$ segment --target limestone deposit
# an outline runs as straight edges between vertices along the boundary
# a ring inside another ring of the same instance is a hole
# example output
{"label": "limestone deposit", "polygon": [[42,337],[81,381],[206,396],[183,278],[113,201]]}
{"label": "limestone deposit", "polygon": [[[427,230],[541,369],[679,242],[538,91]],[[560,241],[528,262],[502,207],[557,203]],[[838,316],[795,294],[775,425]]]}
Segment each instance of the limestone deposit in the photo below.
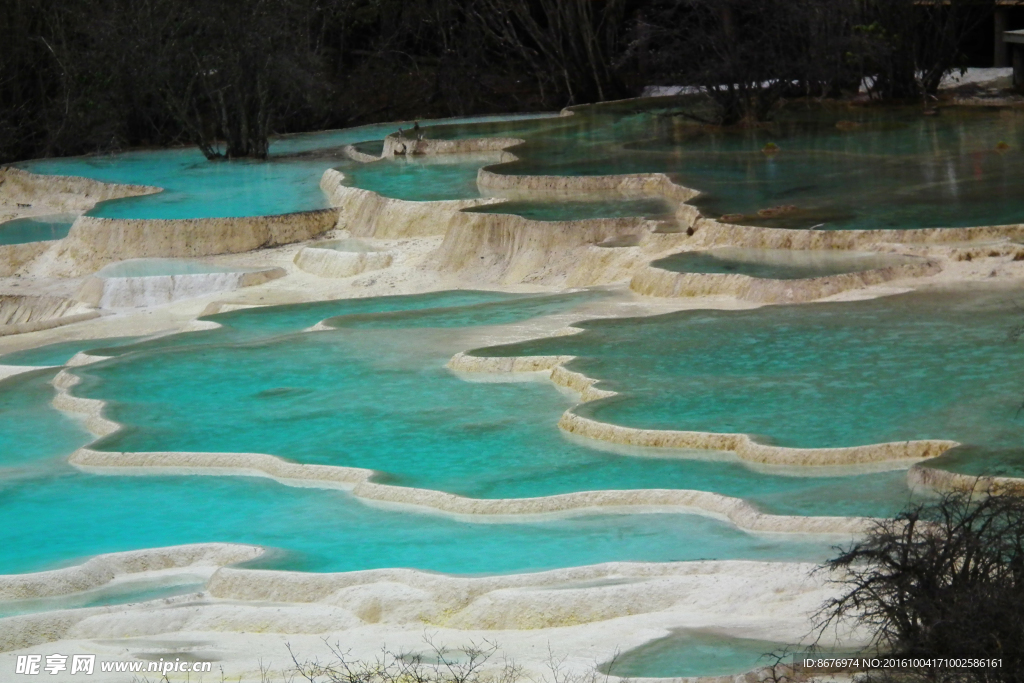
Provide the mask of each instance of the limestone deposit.
{"label": "limestone deposit", "polygon": [[695,226],[695,233],[700,236],[699,243],[703,246],[725,245],[751,248],[774,249],[839,249],[856,250],[878,245],[913,244],[939,244],[981,242],[990,242],[994,240],[1020,240],[1024,235],[1024,225],[1018,224],[956,228],[922,228],[902,230],[797,230],[730,224],[702,217]]}
{"label": "limestone deposit", "polygon": [[575,285],[607,284],[601,271],[586,268],[583,254],[589,247],[618,236],[651,230],[651,222],[636,218],[597,219],[572,221],[537,221],[510,214],[458,212],[450,217],[442,244],[433,257],[433,264],[439,271],[457,274],[471,281],[486,281],[501,284],[528,282],[568,285],[570,280]]}
{"label": "limestone deposit", "polygon": [[133,258],[156,257],[194,257],[243,252],[312,239],[331,229],[335,220],[335,211],[327,209],[274,216],[229,218],[175,219],[114,219],[86,216],[78,217],[66,238],[60,242],[54,254],[47,274],[59,277],[74,277],[94,272],[106,264]]}
{"label": "limestone deposit", "polygon": [[54,243],[50,241],[5,245],[0,245],[0,277],[9,277],[17,273],[52,247]]}
{"label": "limestone deposit", "polygon": [[345,185],[345,175],[339,171],[328,169],[323,176],[319,184],[337,210],[337,228],[347,230],[352,236],[391,239],[445,234],[448,222],[454,213],[464,208],[493,203],[498,200],[482,199],[418,202],[386,198],[374,192]]}
{"label": "limestone deposit", "polygon": [[[389,569],[337,574],[314,574],[221,568],[213,573],[206,594],[131,605],[92,608],[17,617],[8,620],[0,646],[0,667],[19,653],[55,647],[64,653],[99,652],[102,658],[132,657],[156,650],[214,656],[226,669],[246,677],[257,673],[256,662],[261,660],[277,673],[291,660],[281,640],[285,634],[299,658],[324,657],[326,643],[343,642],[356,658],[371,660],[380,652],[382,638],[398,652],[430,652],[424,636],[450,648],[491,638],[533,678],[551,674],[545,665],[550,645],[568,654],[562,670],[583,675],[597,663],[608,661],[617,652],[667,634],[669,629],[716,623],[725,634],[797,642],[806,635],[802,619],[795,616],[812,610],[832,593],[822,577],[811,574],[813,565],[746,562],[712,562],[645,564],[621,562],[514,576],[460,578],[402,569]],[[863,634],[843,634],[857,642]]]}
{"label": "limestone deposit", "polygon": [[565,431],[594,439],[629,445],[666,448],[691,448],[733,451],[742,459],[766,464],[812,466],[835,465],[851,465],[894,460],[915,460],[935,457],[958,444],[952,441],[942,440],[906,441],[837,448],[790,448],[760,444],[743,434],[719,434],[700,432],[636,429],[603,423],[568,412],[560,419],[559,426]]}
{"label": "limestone deposit", "polygon": [[397,133],[392,133],[385,138],[382,158],[394,156],[474,154],[485,152],[499,152],[525,142],[521,139],[504,137],[488,138],[475,138],[455,140],[440,140],[401,136]]}
{"label": "limestone deposit", "polygon": [[140,550],[97,556],[71,567],[29,574],[0,575],[0,600],[20,600],[64,595],[94,589],[131,574],[136,574],[197,566],[214,568],[253,559],[263,553],[262,548],[230,544],[209,543],[184,546]]}
{"label": "limestone deposit", "polygon": [[359,252],[317,247],[315,243],[301,249],[294,258],[295,265],[302,270],[320,277],[331,278],[344,278],[353,276],[364,272],[383,269],[392,266],[394,256],[387,251],[367,251]]}
{"label": "limestone deposit", "polygon": [[661,173],[588,176],[506,175],[487,168],[483,168],[478,172],[477,181],[479,187],[492,192],[509,193],[515,196],[556,195],[593,195],[611,192],[624,196],[658,196],[677,204],[692,200],[700,194],[696,191],[678,184],[665,174]]}
{"label": "limestone deposit", "polygon": [[[740,308],[777,303],[873,296],[939,283],[1024,280],[1021,225],[950,229],[842,231],[786,230],[731,224],[703,217],[691,202],[698,194],[661,173],[586,177],[517,176],[482,167],[477,182],[485,198],[442,202],[406,202],[347,185],[343,173],[328,169],[320,183],[333,208],[282,216],[164,221],[79,217],[66,240],[0,248],[0,277],[11,290],[32,293],[0,296],[0,350],[6,352],[65,340],[208,329],[217,323],[196,320],[203,314],[257,306],[474,287],[520,292],[550,292],[590,285],[613,287],[620,298],[588,309],[586,315],[491,332],[490,344],[579,329],[564,326],[582,318],[643,315],[692,308]],[[0,621],[0,670],[25,652],[99,653],[106,658],[180,656],[217,659],[232,676],[257,681],[260,657],[279,668],[290,661],[285,640],[302,656],[325,656],[324,641],[345,643],[357,657],[371,659],[385,642],[397,649],[422,652],[425,629],[453,648],[489,636],[531,673],[542,672],[549,645],[568,656],[567,669],[580,673],[677,628],[712,628],[729,635],[799,643],[808,631],[807,616],[834,592],[809,564],[752,562],[614,563],[531,574],[468,578],[397,569],[322,575],[225,567],[261,555],[260,547],[208,544],[98,556],[70,568],[0,578],[0,599],[28,599],[93,591],[119,582],[185,571],[207,582],[202,593],[135,604],[48,611]],[[741,499],[704,491],[665,489],[591,491],[520,499],[479,499],[375,482],[373,470],[297,463],[266,453],[110,452],[87,446],[69,456],[71,465],[94,474],[260,476],[291,486],[333,488],[371,504],[484,524],[589,514],[696,513],[727,521],[751,533],[823,534],[846,538],[863,531],[869,519],[770,515]],[[958,444],[942,439],[823,449],[785,448],[758,443],[746,435],[636,429],[598,422],[569,409],[558,422],[564,433],[604,444],[730,452],[752,467],[788,467],[802,471],[868,466],[907,467],[909,483],[937,489],[1016,490],[1017,479],[968,477],[921,463]],[[719,246],[880,251],[922,256],[921,262],[850,274],[785,282],[740,276],[668,273],[649,264],[672,253]],[[116,185],[0,169],[0,218],[60,211],[82,212],[104,199],[158,192],[158,188]],[[244,289],[203,286],[196,299],[176,296],[192,286],[172,279],[153,286],[82,279],[111,261],[147,257],[211,256],[221,265],[264,271]],[[596,198],[662,197],[674,207],[673,220],[661,222],[635,218],[538,222],[509,214],[462,211],[511,198]],[[597,380],[567,368],[572,356],[485,358],[462,353],[448,367],[467,378],[533,373],[589,402],[613,396]],[[122,429],[104,414],[104,402],[75,396],[75,367],[104,359],[83,352],[54,377],[54,407],[74,415],[98,438]],[[491,153],[491,160],[511,161],[516,138],[421,142],[390,136],[383,156]],[[328,250],[309,241],[323,237],[365,240],[365,251]],[[391,163],[349,147],[345,154],[364,163]],[[99,313],[87,306],[139,308]],[[26,370],[4,366],[0,378]],[[63,282],[58,293],[47,290],[51,281]]]}
{"label": "limestone deposit", "polygon": [[19,296],[8,295],[0,297],[0,325],[9,325],[49,320],[63,316],[73,309],[75,305],[75,301],[53,297]]}
{"label": "limestone deposit", "polygon": [[758,303],[795,303],[823,299],[849,290],[860,289],[894,280],[930,276],[939,273],[943,267],[938,261],[931,260],[822,277],[792,280],[773,280],[738,274],[677,273],[650,266],[639,269],[630,282],[630,289],[644,295],[666,297],[690,297],[723,294]]}
{"label": "limestone deposit", "polygon": [[175,301],[217,293],[229,292],[243,287],[256,286],[285,275],[285,271],[280,268],[271,268],[263,270],[246,272],[225,272],[137,277],[104,277],[94,276],[86,279],[77,295],[77,300],[90,305],[106,309],[113,308],[133,308],[163,305]]}
{"label": "limestone deposit", "polygon": [[11,167],[0,167],[0,221],[18,217],[54,213],[81,213],[91,208],[99,201],[158,193],[162,189],[148,186],[105,183],[81,177],[39,175]]}
{"label": "limestone deposit", "polygon": [[913,486],[919,486],[939,492],[955,492],[978,493],[988,495],[1024,495],[1024,478],[997,476],[973,476],[918,464],[908,470],[908,482]]}
{"label": "limestone deposit", "polygon": [[[463,209],[504,200],[497,197],[491,199],[415,202],[385,198],[373,192],[345,185],[344,174],[334,170],[326,171],[320,184],[339,211],[338,227],[358,236],[391,239],[436,235],[445,237],[427,265],[439,272],[456,275],[464,281],[502,285],[528,283],[562,286],[587,286],[629,281],[636,292],[651,296],[728,295],[768,304],[813,300],[894,280],[936,275],[942,267],[936,260],[821,278],[797,284],[733,276],[668,274],[648,266],[649,262],[679,250],[719,244],[756,244],[763,248],[793,238],[794,231],[730,225],[704,219],[689,202],[699,193],[676,183],[665,174],[637,174],[617,176],[508,176],[482,167],[477,182],[482,190],[506,197],[562,196],[581,197],[607,196],[608,192],[624,197],[659,196],[675,206],[676,232],[661,232],[659,222],[638,218],[538,221],[510,214],[468,212]],[[835,231],[859,234],[853,239],[800,239],[783,247],[810,249],[853,249],[901,239],[887,233],[920,231]],[[310,254],[299,257],[316,273],[336,272],[358,274],[363,259]],[[1014,226],[974,230],[968,237],[977,241],[1016,234]],[[601,244],[627,236],[636,239],[637,247],[604,248]],[[504,145],[508,140],[480,138],[480,144]],[[344,260],[356,262],[337,270],[333,263]],[[930,238],[940,243],[941,233]]]}
{"label": "limestone deposit", "polygon": [[0,336],[19,334],[51,328],[91,319],[98,316],[99,312],[91,311],[74,300],[49,296],[38,296],[0,295]]}

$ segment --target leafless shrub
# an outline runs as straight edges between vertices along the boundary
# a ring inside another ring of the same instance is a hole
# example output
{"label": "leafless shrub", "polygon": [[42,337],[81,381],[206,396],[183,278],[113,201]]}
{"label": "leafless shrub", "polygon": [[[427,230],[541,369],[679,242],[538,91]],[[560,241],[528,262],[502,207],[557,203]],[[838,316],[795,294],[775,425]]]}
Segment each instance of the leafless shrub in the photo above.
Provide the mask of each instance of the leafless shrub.
{"label": "leafless shrub", "polygon": [[301,661],[289,645],[295,671],[301,679],[313,683],[516,683],[523,670],[512,661],[503,657],[495,670],[487,665],[500,655],[500,646],[489,640],[475,641],[460,649],[453,649],[438,644],[430,637],[424,637],[428,648],[427,655],[397,652],[385,648],[372,660],[361,660],[352,656],[351,651],[342,649],[339,643],[326,642],[331,654],[329,660],[323,663],[318,659]]}
{"label": "leafless shrub", "polygon": [[955,682],[1006,683],[1024,681],[1024,499],[1013,495],[977,496],[953,492],[936,501],[912,506],[892,519],[878,520],[866,538],[844,549],[824,566],[842,593],[821,607],[817,625],[823,631],[845,621],[870,629],[877,653],[917,659],[972,658],[1000,661],[1000,665],[962,669],[941,665],[903,672],[902,680]]}

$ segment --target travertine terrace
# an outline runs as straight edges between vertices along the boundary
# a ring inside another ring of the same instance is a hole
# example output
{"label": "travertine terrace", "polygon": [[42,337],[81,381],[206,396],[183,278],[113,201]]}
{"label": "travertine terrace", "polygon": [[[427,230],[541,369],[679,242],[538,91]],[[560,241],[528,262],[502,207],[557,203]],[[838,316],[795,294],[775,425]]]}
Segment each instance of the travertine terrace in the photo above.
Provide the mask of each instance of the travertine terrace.
{"label": "travertine terrace", "polygon": [[[581,332],[572,324],[595,319],[636,318],[685,310],[735,311],[767,306],[868,299],[928,288],[998,286],[1017,292],[1024,277],[1024,224],[935,228],[821,230],[757,226],[702,213],[699,192],[666,173],[546,175],[507,172],[529,142],[517,136],[418,139],[393,133],[384,137],[381,158],[347,145],[344,155],[354,164],[414,163],[417,157],[492,154],[496,161],[477,170],[478,197],[429,201],[399,199],[353,185],[343,169],[327,168],[318,181],[328,207],[276,215],[157,219],[86,215],[98,202],[158,193],[161,189],[0,168],[0,219],[64,212],[78,215],[64,239],[0,246],[0,378],[44,377],[53,392],[48,404],[88,433],[54,461],[98,480],[210,479],[329,491],[375,509],[469,525],[517,525],[608,516],[693,514],[755,538],[816,539],[824,546],[854,537],[871,522],[863,516],[768,513],[742,496],[675,487],[575,490],[532,496],[476,496],[386,480],[387,470],[303,461],[286,453],[120,449],[116,444],[135,427],[119,422],[119,403],[86,396],[90,368],[115,366],[120,356],[91,353],[109,338],[132,337],[142,350],[170,338],[183,349],[224,327],[208,317],[264,307],[470,290],[512,294],[600,293],[608,297],[520,318],[452,327],[447,344],[466,344],[445,358],[447,373],[464,382],[542,382],[546,392],[564,391],[568,408],[549,416],[561,440],[626,459],[719,459],[742,471],[790,477],[838,477],[897,472],[910,489],[1018,490],[1021,481],[1011,477],[975,478],[942,469],[931,461],[960,444],[943,436],[826,448],[789,448],[743,433],[636,428],[599,421],[578,412],[584,404],[623,398],[597,378],[566,367],[574,356],[488,357],[471,349]],[[20,613],[0,620],[0,670],[26,652],[99,653],[104,657],[215,656],[231,679],[258,680],[257,653],[278,667],[287,664],[286,641],[301,656],[324,656],[324,642],[341,642],[357,656],[372,658],[382,645],[417,650],[425,632],[455,648],[487,637],[532,673],[542,672],[551,650],[579,673],[679,628],[711,629],[723,635],[807,644],[810,613],[835,591],[810,563],[743,560],[684,562],[621,561],[488,576],[462,576],[396,567],[321,573],[280,569],[273,547],[211,541],[62,558],[67,567],[0,576],[0,605],[18,603]],[[872,252],[908,258],[902,264],[811,278],[784,280],[733,274],[671,272],[651,264],[668,255],[723,248]],[[544,220],[499,211],[510,200],[601,201],[661,199],[672,214]],[[200,259],[214,273],[104,279],[96,273],[109,264],[144,258]],[[190,593],[70,609],[60,600],[130,586],[175,583],[197,587]],[[327,314],[295,329],[218,342],[239,349],[274,344],[278,335],[336,334]],[[82,340],[82,350],[55,364],[7,365],[2,356]],[[295,391],[287,379],[260,395],[270,401]],[[441,343],[414,325],[395,335]],[[864,633],[844,633],[846,646],[863,643]],[[256,559],[270,569],[231,566]],[[359,346],[361,330],[338,344]],[[501,429],[483,421],[465,429]],[[394,311],[353,312],[359,318]]]}

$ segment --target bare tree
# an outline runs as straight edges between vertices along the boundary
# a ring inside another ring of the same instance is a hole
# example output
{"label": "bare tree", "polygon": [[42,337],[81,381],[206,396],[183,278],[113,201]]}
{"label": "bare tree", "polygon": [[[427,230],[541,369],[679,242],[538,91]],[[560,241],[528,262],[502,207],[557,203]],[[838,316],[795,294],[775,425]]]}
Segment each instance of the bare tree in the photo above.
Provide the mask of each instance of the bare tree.
{"label": "bare tree", "polygon": [[849,13],[844,10],[844,0],[667,0],[656,4],[646,16],[647,27],[644,34],[651,37],[651,58],[663,79],[670,78],[706,93],[716,106],[714,122],[727,125],[765,121],[784,94],[791,92],[817,95],[836,91],[844,79],[843,52],[849,27]]}
{"label": "bare tree", "polygon": [[320,86],[316,51],[308,44],[306,27],[302,25],[308,5],[300,0],[258,0],[244,4],[226,0],[162,3],[158,30],[149,43],[164,46],[160,53],[152,56],[152,71],[168,108],[209,159],[249,157],[266,158],[275,118],[286,117]]}
{"label": "bare tree", "polygon": [[966,37],[992,16],[994,0],[859,0],[854,8],[858,16],[854,26],[855,46],[848,57],[857,67],[872,96],[881,99],[908,99],[935,94],[943,77],[957,68],[966,67],[962,46]]}
{"label": "bare tree", "polygon": [[727,124],[758,122],[769,117],[774,106],[786,95],[837,96],[866,84],[872,97],[885,100],[913,99],[935,94],[943,77],[965,64],[962,47],[967,36],[990,17],[994,0],[655,0],[644,17],[644,36],[650,36],[652,59],[661,78],[704,90],[717,106],[716,122]]}
{"label": "bare tree", "polygon": [[891,520],[878,521],[865,539],[847,548],[825,565],[843,593],[823,606],[819,614],[819,627],[823,630],[847,620],[874,632],[874,646],[883,653],[912,658],[973,658],[998,661],[998,665],[959,668],[944,664],[905,672],[903,680],[999,682],[1024,682],[1024,500],[1014,495],[973,497],[959,493],[947,495],[935,502],[913,506]]}
{"label": "bare tree", "polygon": [[543,100],[564,99],[563,104],[574,104],[615,99],[625,96],[627,89],[617,69],[625,44],[625,29],[630,6],[627,0],[469,0],[471,14],[480,30],[485,33],[498,49],[514,55],[535,78]]}

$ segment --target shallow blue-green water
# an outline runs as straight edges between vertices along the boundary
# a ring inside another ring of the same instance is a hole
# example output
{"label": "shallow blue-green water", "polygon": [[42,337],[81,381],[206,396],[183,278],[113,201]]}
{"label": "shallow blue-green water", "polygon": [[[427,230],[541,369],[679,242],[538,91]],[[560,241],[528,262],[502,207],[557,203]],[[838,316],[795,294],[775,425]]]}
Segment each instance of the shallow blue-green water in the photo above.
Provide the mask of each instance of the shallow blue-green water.
{"label": "shallow blue-green water", "polygon": [[894,266],[915,262],[914,258],[891,254],[817,250],[805,251],[765,249],[720,248],[707,251],[689,251],[676,254],[651,262],[652,266],[673,272],[715,274],[741,274],[756,278],[787,280],[794,279],[815,278]]}
{"label": "shallow blue-green water", "polygon": [[[1024,180],[1024,113],[1016,109],[946,107],[939,116],[923,116],[919,107],[791,107],[779,113],[771,124],[755,128],[711,129],[693,124],[676,112],[689,106],[687,98],[658,98],[578,108],[575,116],[538,122],[527,143],[514,151],[521,160],[492,168],[497,172],[515,174],[582,175],[664,172],[704,194],[694,203],[709,215],[740,214],[743,222],[783,228],[870,229],[940,227],[1018,223],[1024,220],[1024,195],[1018,190]],[[790,214],[772,220],[759,216],[758,211],[782,205],[796,207]],[[776,155],[761,152],[768,142],[778,146]],[[995,149],[1000,141],[1010,145],[1005,153]]]}
{"label": "shallow blue-green water", "polygon": [[10,245],[41,241],[59,240],[67,236],[76,217],[76,214],[53,214],[51,215],[37,216],[14,219],[0,223],[0,245]]}
{"label": "shallow blue-green water", "polygon": [[384,143],[384,139],[379,140],[372,140],[353,144],[353,146],[356,150],[364,154],[368,154],[372,156],[380,157],[383,153]]}
{"label": "shallow blue-green water", "polygon": [[55,392],[49,381],[56,371],[43,369],[14,376],[0,382],[0,505],[2,505],[5,482],[29,476],[37,467],[49,467],[52,459],[68,455],[77,447],[90,440],[88,433],[75,421],[49,406]]}
{"label": "shallow blue-green water", "polygon": [[268,480],[223,477],[103,477],[54,470],[50,475],[0,484],[0,572],[25,572],[67,563],[98,553],[199,542],[238,542],[270,546],[281,551],[258,566],[318,572],[407,567],[454,573],[496,573],[535,570],[619,560],[667,561],[706,558],[818,558],[828,553],[827,543],[752,536],[722,522],[691,515],[596,516],[505,524],[473,524],[433,515],[383,510],[363,505],[344,492],[286,487]]}
{"label": "shallow blue-green water", "polygon": [[[677,113],[688,106],[688,99],[660,98],[577,108],[574,116],[475,125],[472,134],[521,136],[527,142],[513,150],[519,160],[490,167],[505,174],[586,176],[631,173],[666,173],[703,194],[694,203],[709,215],[738,214],[742,223],[797,229],[904,229],[1020,223],[1024,218],[1024,195],[1018,191],[1024,179],[1024,113],[1016,109],[948,107],[938,116],[923,116],[917,107],[842,108],[794,106],[780,112],[771,124],[755,128],[711,129],[695,125]],[[569,219],[595,217],[593,205],[568,203],[560,208],[527,207],[541,219]],[[434,137],[466,137],[466,125],[436,128]],[[410,191],[375,179],[375,188],[384,194]],[[793,207],[777,218],[761,216],[760,211],[780,206]],[[471,168],[466,168],[463,183],[470,197]],[[778,146],[775,155],[761,152],[769,142]],[[441,185],[455,185],[450,168]],[[999,142],[1008,143],[1009,150],[996,150]]]}
{"label": "shallow blue-green water", "polygon": [[[329,205],[318,185],[322,174],[328,167],[359,168],[360,164],[348,160],[340,149],[347,144],[382,138],[406,124],[393,122],[355,128],[287,136],[272,141],[270,162],[250,161],[210,162],[195,148],[135,151],[111,155],[43,159],[20,163],[19,167],[34,173],[79,176],[107,182],[147,185],[164,189],[158,194],[101,202],[88,214],[110,218],[162,219],[272,215],[325,208]],[[460,122],[471,132],[473,123],[538,118],[548,114],[499,116],[445,120],[449,123]]]}
{"label": "shallow blue-green water", "polygon": [[[721,522],[691,515],[595,516],[505,524],[477,524],[451,520],[440,515],[387,511],[364,505],[344,492],[286,487],[269,480],[231,477],[98,476],[77,472],[63,461],[70,452],[91,440],[78,423],[51,408],[53,370],[42,370],[0,381],[0,573],[24,572],[71,563],[95,554],[186,543],[222,541],[265,545],[277,550],[258,566],[315,571],[340,571],[382,567],[411,567],[455,573],[514,572],[615,560],[667,561],[704,558],[817,559],[827,553],[826,541],[756,537]],[[461,328],[348,328],[316,333],[298,332],[326,315],[406,308],[420,311],[420,323],[440,304],[485,307],[477,320],[490,325],[562,310],[600,295],[584,294],[579,297],[530,297],[474,292],[452,292],[412,297],[392,297],[240,311],[215,317],[227,326],[220,330],[175,336],[109,348],[117,359],[79,369],[93,387],[113,388],[112,369],[133,366],[138,373],[155,359],[155,367],[179,374],[174,378],[136,376],[150,390],[112,398],[112,414],[134,405],[169,412],[127,432],[174,448],[171,431],[179,412],[165,392],[172,383],[179,386],[178,398],[220,414],[220,430],[240,418],[229,395],[243,387],[237,398],[249,409],[248,430],[315,454],[326,424],[335,440],[322,452],[364,448],[372,439],[387,457],[404,457],[402,447],[420,448],[411,461],[437,469],[459,464],[454,454],[482,444],[505,448],[507,436],[490,443],[480,437],[514,424],[477,413],[448,425],[453,410],[447,401],[466,397],[434,394],[431,407],[402,393],[416,382],[402,379],[387,395],[356,395],[340,385],[374,367],[383,387],[405,374],[428,384],[440,369],[422,367],[422,353],[395,364],[397,349],[380,346],[388,336],[410,347],[428,346],[431,359],[446,342],[431,338],[456,336]],[[465,385],[479,404],[486,403],[485,391],[509,386],[528,389],[515,399],[561,401],[549,386],[468,384],[447,376],[445,381]],[[225,351],[236,369],[257,379],[209,375],[201,387],[189,385],[188,371],[210,372],[201,359],[222,365]],[[473,479],[472,466],[499,459],[512,468],[518,461],[489,450],[451,476]],[[243,356],[267,348],[289,362],[260,370]],[[395,429],[396,419],[431,441],[432,454]],[[508,301],[503,316],[486,307],[495,301]],[[150,593],[135,591],[110,600],[135,600]],[[473,327],[474,316],[464,312],[458,326]],[[272,413],[277,416],[268,430],[256,424]],[[189,432],[212,436],[205,425],[195,424]],[[268,412],[259,407],[265,403],[276,407]]]}
{"label": "shallow blue-green water", "polygon": [[[710,129],[693,124],[677,113],[689,105],[687,99],[657,98],[579,108],[573,116],[534,115],[434,122],[424,128],[428,137],[448,139],[494,135],[520,137],[527,142],[514,150],[520,161],[493,166],[497,172],[515,174],[584,175],[662,172],[703,193],[695,202],[708,215],[737,214],[740,222],[787,228],[854,229],[945,227],[1018,223],[1024,220],[1024,112],[1015,109],[943,107],[939,116],[922,116],[919,108],[838,108],[793,106],[779,113],[772,124],[740,130]],[[405,122],[278,138],[272,145],[272,162],[209,163],[194,149],[131,152],[112,156],[38,160],[21,164],[27,170],[165,187],[160,195],[103,202],[92,211],[94,215],[133,218],[173,218],[278,214],[326,206],[317,184],[325,168],[338,167],[354,185],[410,201],[479,197],[475,182],[477,169],[494,157],[412,158],[361,164],[343,158],[342,145],[358,143],[375,152],[378,141]],[[569,219],[593,217],[593,206],[570,206],[539,212]],[[758,212],[778,206],[793,207],[782,216],[767,219]],[[762,153],[768,142],[777,145],[777,154]],[[1003,141],[1009,149],[996,150]]]}
{"label": "shallow blue-green water", "polygon": [[614,199],[579,201],[537,201],[517,200],[467,209],[466,211],[481,213],[512,214],[535,220],[546,221],[557,221],[629,217],[658,217],[671,214],[673,210],[669,204],[660,198],[646,198],[642,199]]}
{"label": "shallow blue-green water", "polygon": [[[600,420],[635,427],[753,434],[763,442],[798,447],[835,447],[914,439],[953,439],[975,447],[974,453],[1018,449],[1024,435],[1019,409],[1024,381],[1024,350],[1017,331],[1023,320],[1019,290],[982,288],[958,292],[922,292],[857,302],[765,307],[747,311],[688,311],[644,319],[592,321],[583,324],[584,334],[474,352],[484,355],[574,354],[580,357],[568,366],[603,381],[600,386],[621,392],[618,397],[581,406],[580,413]],[[1006,457],[1022,466],[1024,456]]]}
{"label": "shallow blue-green water", "polygon": [[56,343],[0,355],[0,365],[47,366],[58,366],[64,364],[79,352],[100,347],[114,347],[138,341],[139,337],[113,337],[104,339],[78,340]]}
{"label": "shallow blue-green water", "polygon": [[479,198],[480,194],[476,181],[479,168],[497,160],[497,155],[448,155],[417,157],[398,157],[365,164],[351,163],[339,169],[344,172],[347,184],[376,192],[384,196],[409,201],[429,201]]}
{"label": "shallow blue-green water", "polygon": [[781,649],[785,644],[768,641],[731,637],[700,630],[679,629],[666,636],[619,655],[611,665],[607,663],[601,667],[603,672],[621,677],[666,678],[735,675],[768,665],[771,661],[765,655]]}
{"label": "shallow blue-green water", "polygon": [[111,200],[99,204],[87,213],[107,218],[168,219],[270,215],[325,208],[328,203],[318,184],[320,177],[328,167],[346,163],[339,150],[322,158],[291,157],[267,162],[248,161],[210,162],[195,148],[128,152],[117,155],[46,159],[18,164],[32,173],[79,176],[107,182],[146,185],[164,188],[157,194]]}
{"label": "shallow blue-green water", "polygon": [[[472,330],[562,312],[606,295],[596,292],[551,296],[519,296],[470,292],[445,293],[246,310],[212,317],[226,327],[214,331],[173,336],[129,346],[94,351],[117,359],[74,371],[84,379],[75,394],[109,401],[106,415],[129,426],[123,431],[99,442],[97,448],[121,451],[264,452],[304,462],[378,469],[380,481],[486,498],[527,497],[585,490],[653,488],[701,489],[747,498],[774,512],[800,514],[886,514],[896,510],[910,497],[901,472],[841,477],[796,477],[759,474],[735,461],[717,462],[691,457],[639,457],[602,451],[564,436],[556,426],[559,416],[572,402],[545,382],[482,383],[462,380],[444,368],[452,354],[475,343]],[[321,320],[335,330],[312,333],[299,332]]]}
{"label": "shallow blue-green water", "polygon": [[194,577],[183,577],[180,581],[156,580],[131,581],[105,586],[98,589],[73,594],[42,598],[5,601],[0,601],[0,618],[63,609],[84,608],[135,603],[197,593],[204,590],[205,584]]}

